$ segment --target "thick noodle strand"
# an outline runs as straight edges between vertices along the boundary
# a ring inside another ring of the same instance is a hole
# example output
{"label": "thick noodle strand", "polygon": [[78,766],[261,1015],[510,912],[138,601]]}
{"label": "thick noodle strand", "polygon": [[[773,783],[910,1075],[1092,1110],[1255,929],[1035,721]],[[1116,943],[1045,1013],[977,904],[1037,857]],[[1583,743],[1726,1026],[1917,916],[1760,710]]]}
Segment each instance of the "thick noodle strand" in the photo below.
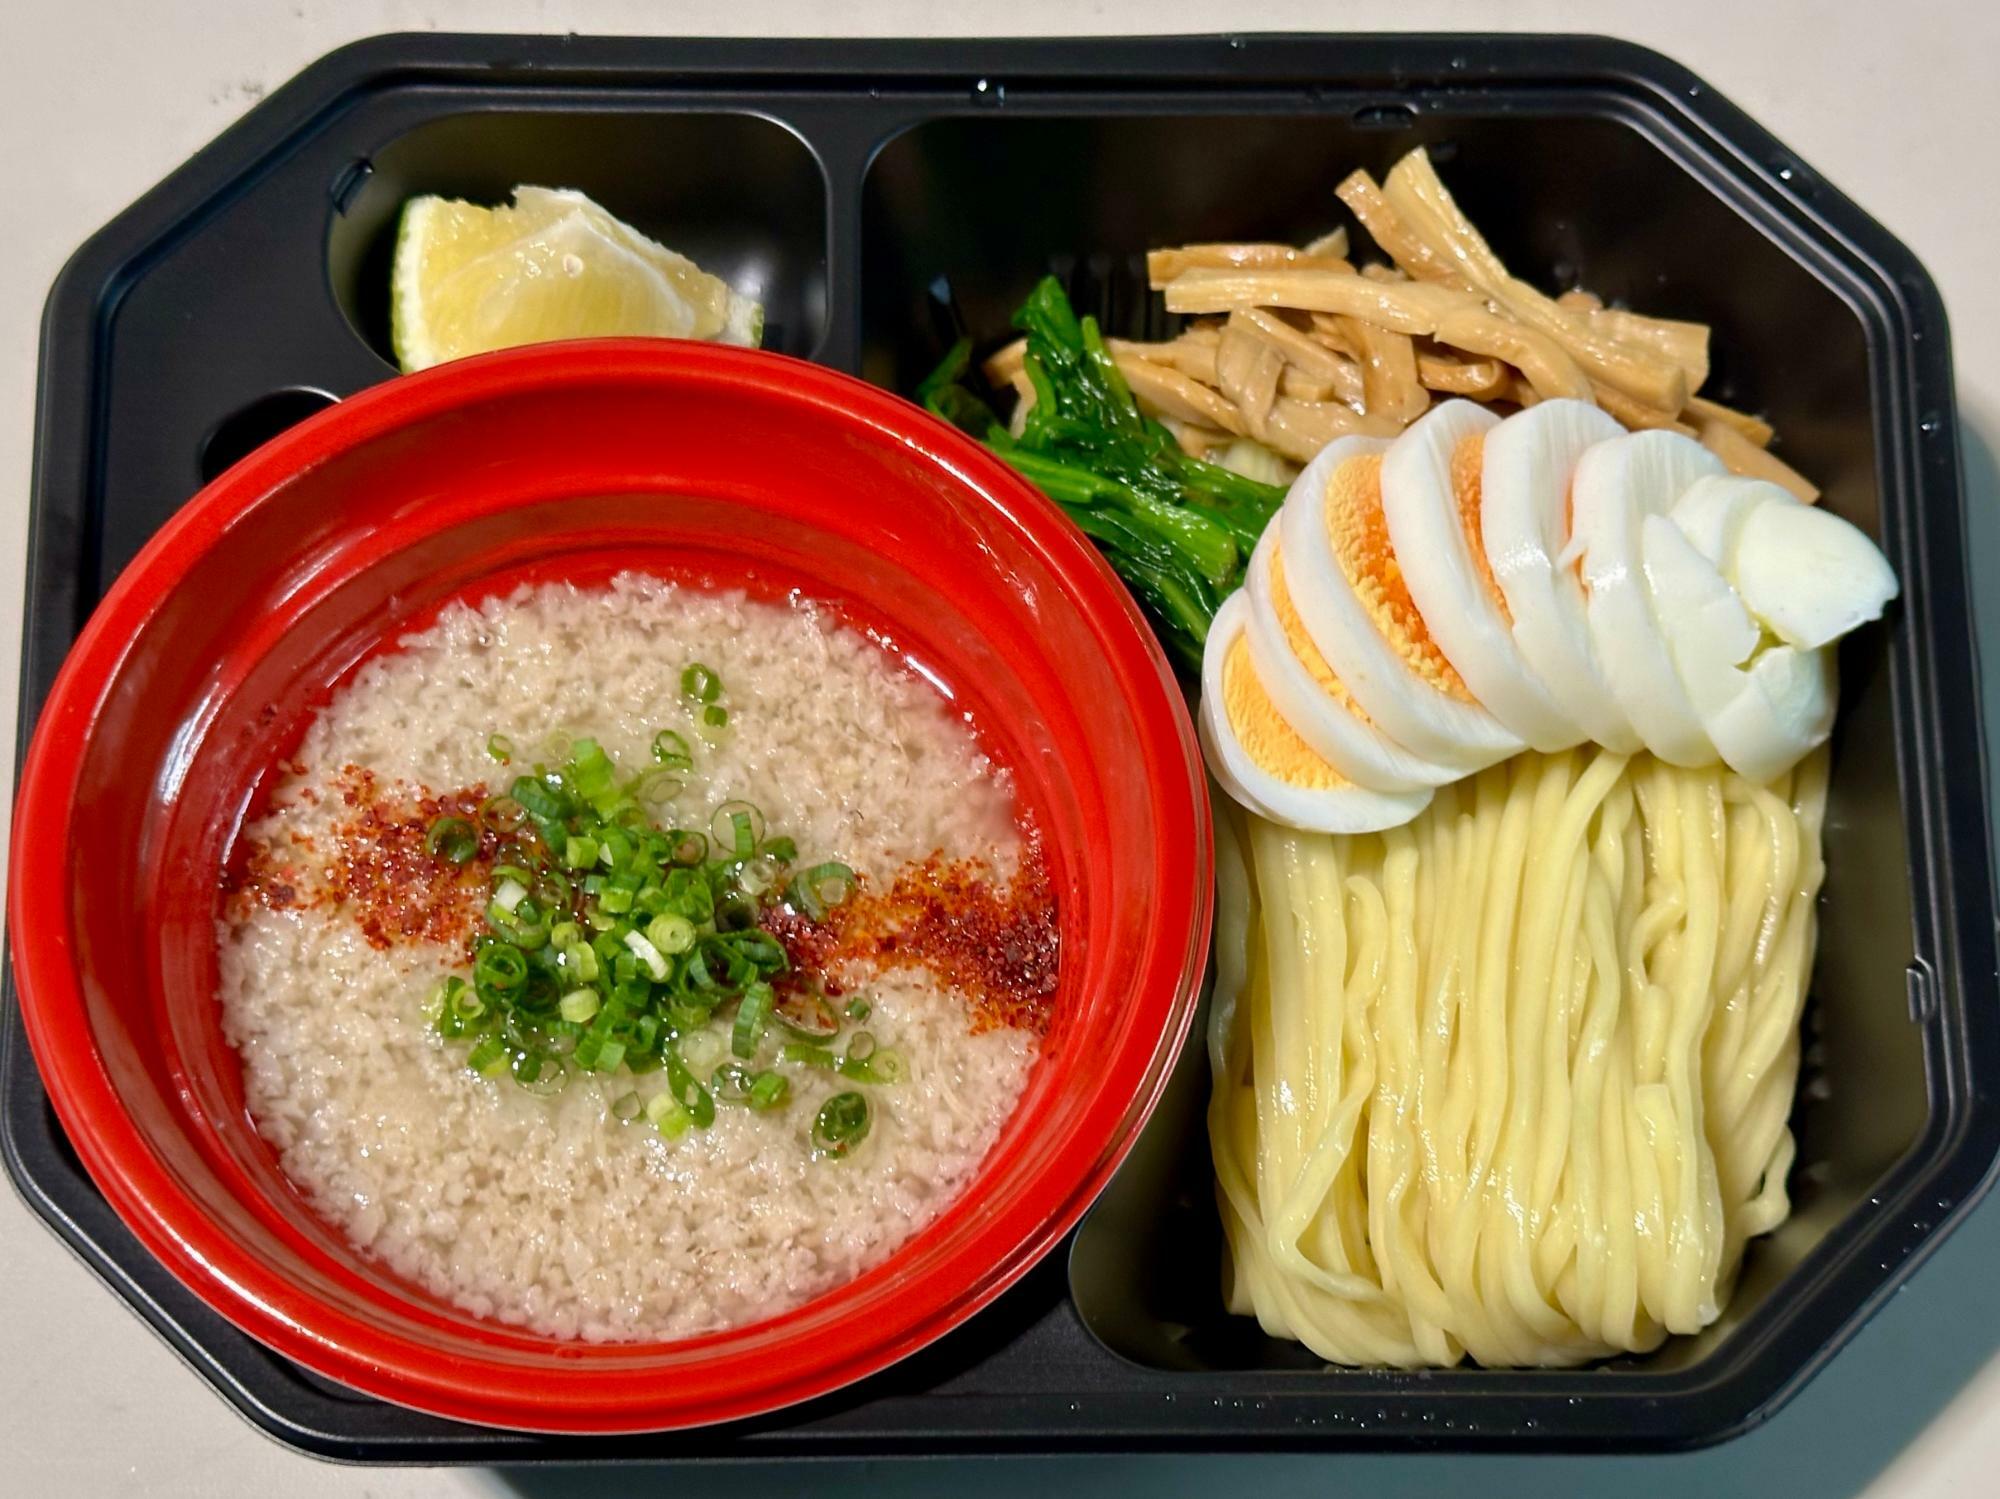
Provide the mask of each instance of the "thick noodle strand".
{"label": "thick noodle strand", "polygon": [[1823,752],[1770,785],[1590,749],[1516,758],[1440,792],[1410,825],[1367,837],[1320,836],[1274,826],[1219,798],[1217,975],[1209,1039],[1213,1091],[1208,1120],[1227,1247],[1227,1304],[1335,1363],[1396,1366],[1567,1366],[1650,1348],[1715,1321],[1734,1283],[1746,1242],[1783,1222],[1795,1146],[1787,1124],[1799,1072],[1799,1022],[1812,962],[1826,784]]}

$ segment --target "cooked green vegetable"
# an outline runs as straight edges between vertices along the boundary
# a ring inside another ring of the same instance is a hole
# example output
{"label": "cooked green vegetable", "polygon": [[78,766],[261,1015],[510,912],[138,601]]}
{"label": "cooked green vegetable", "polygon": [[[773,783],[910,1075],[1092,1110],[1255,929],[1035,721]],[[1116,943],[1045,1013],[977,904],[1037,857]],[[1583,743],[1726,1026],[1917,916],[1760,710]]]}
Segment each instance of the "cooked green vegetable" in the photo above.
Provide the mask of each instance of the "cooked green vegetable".
{"label": "cooked green vegetable", "polygon": [[1035,395],[1017,439],[971,385],[970,342],[962,339],[918,389],[917,398],[933,413],[978,437],[1058,503],[1102,551],[1149,611],[1167,647],[1182,664],[1196,670],[1216,607],[1239,585],[1249,553],[1286,491],[1187,456],[1164,426],[1142,414],[1091,317],[1077,318],[1057,279],[1042,280],[1012,320],[1027,336],[1024,368]]}

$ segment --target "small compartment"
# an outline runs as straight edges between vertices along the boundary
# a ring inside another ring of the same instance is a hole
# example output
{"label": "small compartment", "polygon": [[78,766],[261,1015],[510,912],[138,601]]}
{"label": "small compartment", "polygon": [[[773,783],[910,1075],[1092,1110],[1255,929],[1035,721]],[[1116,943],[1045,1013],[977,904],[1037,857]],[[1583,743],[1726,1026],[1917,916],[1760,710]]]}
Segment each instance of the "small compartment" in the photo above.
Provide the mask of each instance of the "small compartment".
{"label": "small compartment", "polygon": [[401,205],[412,196],[436,194],[487,204],[505,203],[515,185],[527,184],[581,190],[621,219],[765,303],[764,347],[790,355],[811,356],[826,335],[828,190],[821,164],[807,143],[777,120],[747,112],[689,112],[600,106],[586,109],[469,110],[439,115],[399,135],[351,169],[337,186],[326,252],[333,293],[357,335],[392,365],[388,290]]}
{"label": "small compartment", "polygon": [[[907,392],[941,356],[959,318],[984,351],[1011,336],[1008,317],[1041,274],[1056,273],[1110,334],[1158,338],[1172,331],[1144,277],[1146,249],[1192,241],[1275,239],[1297,244],[1350,219],[1332,190],[1357,165],[1379,174],[1419,142],[1428,146],[1461,204],[1513,270],[1541,287],[1583,286],[1613,302],[1713,325],[1716,368],[1703,393],[1765,413],[1779,430],[1784,456],[1823,485],[1828,506],[1880,534],[1867,344],[1861,320],[1834,290],[1638,131],[1613,118],[1466,116],[1366,107],[1313,116],[953,118],[922,124],[891,141],[873,162],[863,193],[863,371]],[[1907,968],[1915,951],[1906,831],[1899,800],[1885,631],[1867,631],[1845,650],[1818,965],[1805,1025],[1805,1077],[1793,1124],[1800,1142],[1792,1219],[1750,1250],[1738,1291],[1717,1327],[1608,1369],[1672,1374],[1708,1360],[1743,1325],[1796,1315],[1798,1306],[1772,1293],[1879,1185],[1923,1131],[1929,1110],[1922,1028],[1912,1023]],[[1135,1151],[1078,1235],[1070,1267],[1080,1318],[1115,1353],[1161,1370],[1319,1370],[1311,1355],[1222,1310],[1220,1240],[1205,1128],[1207,1059],[1197,1040]],[[1518,1387],[1541,1376],[1462,1372],[1441,1379]],[[1348,1390],[1381,1376],[1333,1375]]]}

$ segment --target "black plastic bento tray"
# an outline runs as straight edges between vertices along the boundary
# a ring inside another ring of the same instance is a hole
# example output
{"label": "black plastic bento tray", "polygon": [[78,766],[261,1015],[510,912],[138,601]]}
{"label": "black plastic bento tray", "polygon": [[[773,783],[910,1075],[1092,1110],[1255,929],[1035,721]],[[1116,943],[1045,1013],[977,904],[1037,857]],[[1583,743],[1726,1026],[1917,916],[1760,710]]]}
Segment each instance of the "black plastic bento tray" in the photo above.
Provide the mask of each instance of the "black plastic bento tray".
{"label": "black plastic bento tray", "polygon": [[[375,38],[332,54],[281,89],[83,246],[54,287],[43,335],[22,679],[21,746],[80,625],[112,576],[206,476],[290,420],[394,373],[383,356],[389,224],[407,192],[499,197],[518,180],[581,187],[732,278],[765,281],[771,344],[908,390],[959,323],[993,339],[1033,278],[1051,269],[1115,332],[1159,330],[1139,269],[1146,244],[1204,238],[1307,237],[1333,219],[1332,183],[1354,163],[1378,170],[1417,141],[1464,162],[1462,202],[1530,279],[1563,280],[1717,326],[1716,392],[1769,412],[1797,459],[1830,476],[1827,501],[1875,531],[1907,585],[1899,619],[1844,655],[1826,931],[1808,1030],[1795,1227],[1753,1253],[1735,1324],[1657,1356],[1572,1372],[1333,1372],[1220,1309],[1217,1230],[1201,1126],[1207,1068],[1197,1036],[1129,1163],[1078,1233],[992,1308],[930,1349],[847,1391],[763,1420],[651,1437],[549,1438],[449,1424],[345,1391],[271,1354],[208,1311],[141,1248],[97,1194],[53,1118],[7,989],[0,1108],[7,1167],[31,1207],[196,1370],[261,1429],[298,1448],[343,1460],[425,1462],[1373,1446],[1589,1449],[1690,1447],[1739,1433],[1775,1410],[1845,1341],[1984,1190],[2000,1146],[2000,1035],[1988,822],[1946,321],[1934,286],[1909,252],[1691,73],[1647,50],[1593,37],[1264,36],[1062,41],[715,41],[415,35]],[[1861,1073],[1860,1099],[1822,1084]]]}

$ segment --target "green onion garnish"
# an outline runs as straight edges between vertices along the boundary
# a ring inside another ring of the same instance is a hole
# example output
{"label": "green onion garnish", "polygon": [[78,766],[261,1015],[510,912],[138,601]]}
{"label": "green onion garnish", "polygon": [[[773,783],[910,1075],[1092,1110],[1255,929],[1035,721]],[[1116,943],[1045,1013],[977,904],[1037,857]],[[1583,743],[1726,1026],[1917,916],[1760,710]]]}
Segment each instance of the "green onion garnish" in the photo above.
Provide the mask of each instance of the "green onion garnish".
{"label": "green onion garnish", "polygon": [[464,864],[477,854],[479,846],[479,834],[473,824],[465,818],[454,816],[441,816],[431,823],[425,838],[425,850],[434,857],[442,856],[454,864]]}
{"label": "green onion garnish", "polygon": [[754,1057],[772,1009],[774,992],[770,984],[762,981],[752,983],[746,990],[739,1004],[732,1031],[732,1050],[735,1055],[746,1060]]}
{"label": "green onion garnish", "polygon": [[[613,1118],[645,1118],[667,1138],[713,1124],[718,1098],[764,1111],[781,1108],[792,1090],[784,1071],[753,1066],[774,1019],[793,1036],[779,1060],[874,1084],[904,1075],[901,1059],[862,1030],[839,1042],[844,1023],[867,1018],[850,1000],[844,1014],[820,993],[777,983],[792,967],[786,948],[764,924],[777,893],[821,911],[849,894],[855,877],[845,864],[824,863],[786,881],[799,849],[788,836],[767,837],[762,811],[742,800],[717,807],[708,833],[655,823],[648,808],[682,789],[677,773],[692,765],[683,736],[663,729],[653,737],[654,766],[628,778],[594,738],[564,740],[554,761],[536,762],[471,817],[439,817],[426,835],[436,855],[464,862],[490,847],[483,929],[473,940],[470,978],[452,974],[429,991],[423,1013],[443,1038],[464,1045],[467,1065],[489,1078],[505,1072],[531,1093],[554,1093],[575,1073],[663,1077],[645,1102],[637,1087],[611,1086]],[[697,662],[686,684],[694,701],[719,713],[720,680]],[[819,1152],[865,1134],[844,1104]]]}
{"label": "green onion garnish", "polygon": [[748,1100],[751,1109],[765,1111],[779,1107],[788,1100],[790,1088],[788,1079],[779,1073],[767,1070],[756,1075],[751,1084]]}
{"label": "green onion garnish", "polygon": [[647,1099],[644,1111],[647,1118],[664,1137],[672,1139],[684,1133],[694,1122],[692,1114],[676,1101],[670,1093],[660,1092]]}
{"label": "green onion garnish", "polygon": [[684,696],[703,703],[713,703],[721,696],[722,686],[721,679],[713,670],[703,663],[697,661],[684,668],[681,677],[681,689]]}
{"label": "green onion garnish", "polygon": [[816,1153],[826,1157],[839,1158],[849,1155],[868,1135],[871,1124],[871,1112],[866,1097],[854,1091],[832,1095],[821,1107],[813,1125],[812,1138]]}
{"label": "green onion garnish", "polygon": [[695,944],[697,933],[695,926],[686,916],[670,911],[653,918],[646,930],[647,939],[664,955],[675,955],[687,952]]}
{"label": "green onion garnish", "polygon": [[865,996],[856,996],[844,1007],[847,1018],[856,1022],[865,1022],[869,1017],[872,1007]]}
{"label": "green onion garnish", "polygon": [[750,1098],[755,1079],[749,1070],[734,1062],[725,1062],[716,1068],[710,1079],[710,1085],[719,1101],[731,1103],[747,1103]]}
{"label": "green onion garnish", "polygon": [[810,1040],[825,1040],[837,1035],[841,1027],[840,1017],[825,996],[813,991],[789,993],[775,1008],[776,1018],[792,1033]]}
{"label": "green onion garnish", "polygon": [[711,1070],[723,1061],[728,1048],[724,1038],[716,1031],[704,1028],[692,1030],[681,1037],[679,1044],[681,1058],[690,1069]]}
{"label": "green onion garnish", "polygon": [[511,795],[503,793],[489,798],[479,808],[480,821],[497,832],[510,832],[522,826],[527,819],[526,809]]}
{"label": "green onion garnish", "polygon": [[702,717],[704,725],[718,730],[728,725],[728,710],[720,705],[712,704],[704,708]]}
{"label": "green onion garnish", "polygon": [[634,781],[632,791],[637,798],[650,805],[658,806],[672,801],[683,789],[684,783],[677,774],[665,767],[660,767],[643,774]]}
{"label": "green onion garnish", "polygon": [[887,1085],[899,1083],[908,1076],[907,1063],[899,1052],[888,1048],[877,1048],[865,1057],[843,1056],[837,1064],[837,1069],[844,1077],[865,1083]]}
{"label": "green onion garnish", "polygon": [[711,818],[711,837],[714,845],[733,850],[734,859],[746,860],[752,857],[763,838],[765,827],[763,813],[751,803],[739,799],[721,803]]}
{"label": "green onion garnish", "polygon": [[510,762],[514,752],[513,744],[507,736],[496,732],[489,736],[486,746],[487,754],[493,759],[503,764]]}
{"label": "green onion garnish", "polygon": [[801,914],[814,921],[823,920],[829,908],[846,900],[854,889],[855,875],[851,867],[836,861],[826,861],[796,875],[787,889],[786,898]]}

